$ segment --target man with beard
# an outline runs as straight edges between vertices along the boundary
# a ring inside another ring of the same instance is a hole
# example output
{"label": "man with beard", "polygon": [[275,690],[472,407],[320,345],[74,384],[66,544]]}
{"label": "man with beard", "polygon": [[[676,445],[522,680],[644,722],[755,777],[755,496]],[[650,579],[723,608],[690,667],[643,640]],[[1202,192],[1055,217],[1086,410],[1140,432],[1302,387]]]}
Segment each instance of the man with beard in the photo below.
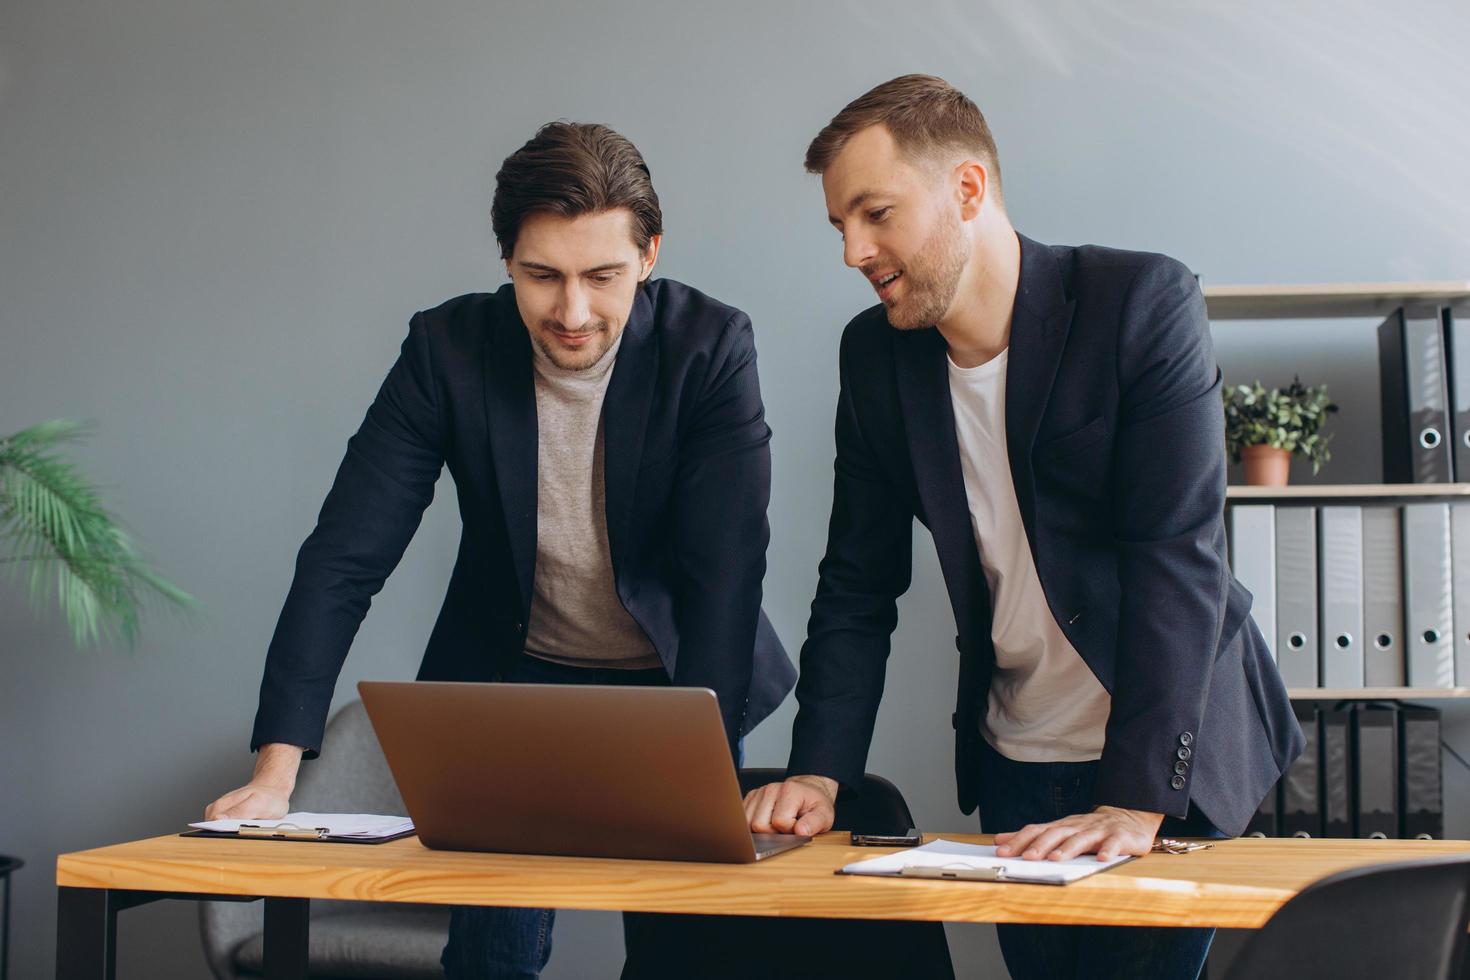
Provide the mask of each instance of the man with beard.
{"label": "man with beard", "polygon": [[[745,803],[752,830],[815,833],[831,825],[835,792],[860,780],[880,698],[898,597],[910,584],[911,521],[917,517],[933,535],[958,627],[959,685],[955,722],[958,799],[1006,855],[1038,860],[1148,853],[1156,835],[1236,835],[1303,745],[1283,685],[1249,610],[1251,598],[1229,572],[1222,518],[1226,482],[1219,379],[1198,284],[1182,264],[1165,256],[1105,248],[1045,246],[1015,233],[1004,206],[996,145],[975,103],[940,79],[910,74],[881,85],[845,107],[812,142],[805,167],[822,178],[829,219],[843,237],[845,262],[869,279],[881,303],[850,321],[841,342],[834,496],[828,543],[804,646],[788,779],[750,794]],[[1213,930],[1002,926],[998,933],[1008,968],[1015,977],[1195,977],[1208,950]]]}
{"label": "man with beard", "polygon": [[[469,294],[414,316],[399,357],[349,446],[315,528],[300,550],[295,575],[269,649],[251,745],[259,754],[250,783],[210,804],[205,818],[279,818],[287,812],[300,761],[318,753],[336,677],[367,608],[408,545],[445,464],[453,475],[464,530],[447,595],[418,671],[420,680],[701,686],[715,690],[731,749],[783,700],[795,673],[760,606],[767,543],[770,458],[750,322],[743,313],[672,280],[649,281],[661,243],[662,215],[646,164],[631,142],[603,125],[551,123],[503,162],[490,216],[511,283],[491,294]],[[449,978],[536,977],[550,956],[552,909],[454,909],[443,964]],[[657,962],[667,924],[657,917],[630,915],[624,919],[630,961]]]}

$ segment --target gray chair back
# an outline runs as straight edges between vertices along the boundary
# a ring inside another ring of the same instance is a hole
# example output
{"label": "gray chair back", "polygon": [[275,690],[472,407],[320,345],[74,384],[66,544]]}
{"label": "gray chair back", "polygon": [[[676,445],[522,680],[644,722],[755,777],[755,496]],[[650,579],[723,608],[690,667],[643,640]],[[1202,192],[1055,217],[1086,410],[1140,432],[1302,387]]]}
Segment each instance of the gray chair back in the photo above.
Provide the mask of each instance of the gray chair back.
{"label": "gray chair back", "polygon": [[[292,811],[403,814],[407,812],[361,701],[353,701],[343,706],[328,722],[319,758],[303,763],[290,804]],[[201,902],[200,923],[206,959],[217,980],[237,980],[238,975],[231,966],[237,948],[264,929],[263,902]],[[312,916],[327,915],[356,903],[312,901]],[[303,845],[281,841],[270,846],[294,847]],[[320,845],[324,846],[368,846],[366,845]]]}

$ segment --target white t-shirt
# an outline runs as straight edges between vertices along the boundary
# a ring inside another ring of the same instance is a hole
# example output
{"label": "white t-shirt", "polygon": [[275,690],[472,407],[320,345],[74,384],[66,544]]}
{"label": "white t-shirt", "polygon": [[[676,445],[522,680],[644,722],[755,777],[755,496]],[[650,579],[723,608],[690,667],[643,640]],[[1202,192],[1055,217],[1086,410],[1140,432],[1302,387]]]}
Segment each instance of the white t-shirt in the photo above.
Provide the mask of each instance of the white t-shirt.
{"label": "white t-shirt", "polygon": [[981,734],[1003,756],[1021,762],[1089,761],[1101,757],[1111,697],[1066,638],[1047,605],[1024,528],[1010,472],[1005,425],[1006,351],[980,366],[964,369],[948,361],[951,398],[971,523],[990,590],[993,612],[992,636],[996,660]]}

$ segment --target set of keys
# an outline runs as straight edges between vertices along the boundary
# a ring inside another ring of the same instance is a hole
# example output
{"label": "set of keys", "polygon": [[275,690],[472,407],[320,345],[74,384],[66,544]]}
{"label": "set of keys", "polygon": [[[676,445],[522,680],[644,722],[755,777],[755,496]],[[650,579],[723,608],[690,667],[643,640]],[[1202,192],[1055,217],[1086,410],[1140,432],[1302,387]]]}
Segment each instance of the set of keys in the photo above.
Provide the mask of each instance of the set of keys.
{"label": "set of keys", "polygon": [[1200,850],[1212,848],[1214,843],[1202,841],[1188,841],[1166,838],[1159,838],[1152,844],[1151,853],[1182,854]]}

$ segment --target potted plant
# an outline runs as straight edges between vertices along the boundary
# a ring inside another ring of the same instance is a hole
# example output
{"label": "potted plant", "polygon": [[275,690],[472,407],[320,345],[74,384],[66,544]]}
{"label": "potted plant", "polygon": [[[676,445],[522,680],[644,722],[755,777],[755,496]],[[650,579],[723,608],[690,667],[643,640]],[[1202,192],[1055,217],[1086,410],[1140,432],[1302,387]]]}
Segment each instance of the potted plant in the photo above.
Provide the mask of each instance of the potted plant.
{"label": "potted plant", "polygon": [[[178,609],[192,608],[193,597],[148,569],[114,516],[102,505],[98,492],[58,450],[60,444],[80,438],[85,428],[69,420],[52,420],[0,439],[0,571],[13,580],[18,569],[27,568],[30,598],[37,606],[54,595],[79,649],[100,639],[120,639],[130,646],[136,641],[141,601],[146,594],[158,597]],[[5,893],[3,932],[8,927],[10,874],[23,866],[21,859],[0,854],[0,886]],[[5,972],[5,962],[0,959],[0,975]],[[8,946],[0,954],[8,958]]]}
{"label": "potted plant", "polygon": [[1226,386],[1223,391],[1226,448],[1234,462],[1244,462],[1246,484],[1281,487],[1287,484],[1290,456],[1299,455],[1312,460],[1314,475],[1331,456],[1327,446],[1332,436],[1321,433],[1328,416],[1339,409],[1329,401],[1326,385],[1305,386],[1295,377],[1289,387],[1267,389],[1258,381],[1251,385]]}

